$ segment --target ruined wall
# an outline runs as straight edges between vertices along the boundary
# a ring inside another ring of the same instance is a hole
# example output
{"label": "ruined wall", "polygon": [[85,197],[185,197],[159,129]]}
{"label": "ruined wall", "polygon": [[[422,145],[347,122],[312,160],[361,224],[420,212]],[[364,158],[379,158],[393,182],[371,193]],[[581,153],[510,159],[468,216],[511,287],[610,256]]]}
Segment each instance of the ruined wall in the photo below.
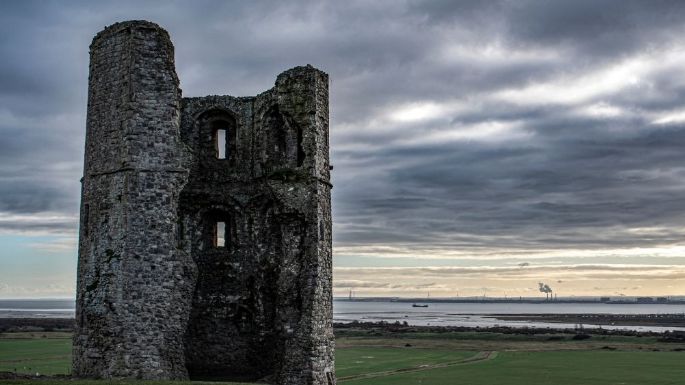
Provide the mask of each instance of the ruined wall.
{"label": "ruined wall", "polygon": [[179,139],[180,92],[174,66],[173,47],[166,32],[151,22],[124,22],[108,27],[94,38],[91,48],[86,146],[82,194],[78,273],[76,328],[74,347],[73,371],[76,376],[180,379],[186,377],[183,335],[187,326],[193,272],[189,257],[176,248],[176,229],[179,194],[188,176],[182,144]]}
{"label": "ruined wall", "polygon": [[[294,68],[279,75],[274,88],[254,97],[213,96],[181,99],[173,62],[173,48],[165,31],[150,22],[129,22],[112,25],[96,36],[92,44],[86,148],[82,198],[77,305],[77,332],[74,338],[74,375],[97,377],[133,377],[157,379],[212,378],[243,380],[264,380],[278,384],[334,384],[332,320],[330,179],[328,157],[328,75],[310,66]],[[225,133],[226,143],[218,138]]]}
{"label": "ruined wall", "polygon": [[[280,75],[274,88],[256,97],[238,98],[225,96],[183,99],[182,137],[195,154],[189,182],[183,191],[180,202],[184,250],[194,258],[198,268],[198,277],[187,337],[186,354],[191,379],[214,377],[251,380],[266,378],[285,384],[333,384],[333,339],[330,322],[331,316],[330,189],[328,163],[328,78],[324,73],[309,66],[295,68]],[[226,159],[217,159],[216,128],[228,127]],[[226,222],[225,245],[218,248],[215,243],[216,222]]]}

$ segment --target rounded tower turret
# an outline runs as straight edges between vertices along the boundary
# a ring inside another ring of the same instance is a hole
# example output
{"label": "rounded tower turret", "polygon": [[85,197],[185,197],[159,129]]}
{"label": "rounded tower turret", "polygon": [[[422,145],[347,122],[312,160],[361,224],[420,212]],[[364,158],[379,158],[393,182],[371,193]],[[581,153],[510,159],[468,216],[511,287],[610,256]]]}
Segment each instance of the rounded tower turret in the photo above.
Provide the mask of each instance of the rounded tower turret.
{"label": "rounded tower turret", "polygon": [[186,329],[192,292],[192,264],[187,263],[187,256],[176,247],[178,195],[189,177],[179,133],[181,92],[174,65],[174,51],[168,33],[157,25],[146,21],[129,21],[111,25],[95,36],[90,48],[90,67],[84,176],[82,182],[81,222],[79,246],[76,328],[74,338],[73,375],[100,378],[129,377],[156,379],[182,379],[187,377],[184,358],[183,337]]}

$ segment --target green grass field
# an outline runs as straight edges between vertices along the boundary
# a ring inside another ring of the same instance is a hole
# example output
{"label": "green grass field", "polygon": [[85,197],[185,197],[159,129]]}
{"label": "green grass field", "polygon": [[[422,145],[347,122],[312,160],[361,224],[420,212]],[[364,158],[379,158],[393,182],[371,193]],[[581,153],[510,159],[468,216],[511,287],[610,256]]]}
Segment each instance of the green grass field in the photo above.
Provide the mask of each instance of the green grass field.
{"label": "green grass field", "polygon": [[470,356],[474,356],[477,352],[459,351],[455,351],[443,349],[418,349],[375,347],[359,347],[355,348],[346,348],[338,349],[336,353],[336,374],[338,378],[343,378],[367,373],[380,372],[384,372],[406,368],[419,367],[426,365],[430,365],[449,362],[460,361]]}
{"label": "green grass field", "polygon": [[[474,333],[461,335],[442,335],[440,339],[433,335],[411,335],[389,338],[374,336],[339,336],[336,357],[336,371],[339,383],[354,385],[432,385],[466,384],[471,385],[646,385],[685,385],[685,353],[682,346],[657,342],[653,339],[619,337],[584,341],[563,341],[533,336],[526,338]],[[41,335],[29,336],[9,333],[0,338],[0,371],[15,371],[24,373],[67,374],[70,366],[71,340],[66,335],[48,334],[44,339]],[[65,384],[60,380],[6,381],[9,384]],[[68,381],[75,385],[107,384],[99,381]],[[116,381],[121,385],[142,382]],[[145,382],[151,384],[165,384],[165,382]]]}
{"label": "green grass field", "polygon": [[0,371],[16,371],[22,373],[38,373],[50,375],[57,374],[65,374],[69,373],[71,356],[71,338],[42,338],[18,339],[2,338],[0,341]]}
{"label": "green grass field", "polygon": [[685,354],[673,352],[559,351],[557,352],[500,352],[494,359],[440,368],[344,382],[351,385],[417,384],[426,385],[467,384],[472,385],[607,385],[648,385],[685,384]]}

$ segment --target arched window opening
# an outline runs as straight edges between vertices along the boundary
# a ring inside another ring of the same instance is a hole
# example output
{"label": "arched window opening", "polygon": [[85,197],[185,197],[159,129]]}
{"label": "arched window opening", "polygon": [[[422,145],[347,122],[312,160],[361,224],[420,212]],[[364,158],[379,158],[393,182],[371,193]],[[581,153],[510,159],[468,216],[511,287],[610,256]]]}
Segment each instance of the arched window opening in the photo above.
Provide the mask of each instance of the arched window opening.
{"label": "arched window opening", "polygon": [[238,151],[238,127],[235,117],[230,113],[224,110],[218,109],[210,109],[201,114],[197,119],[197,124],[202,140],[201,146],[204,157],[208,162],[212,159],[216,159],[229,161],[232,166],[237,159]]}
{"label": "arched window opening", "polygon": [[263,119],[265,140],[264,138],[265,147],[263,153],[264,161],[268,166],[277,168],[288,167],[300,167],[304,164],[306,157],[303,144],[304,140],[304,134],[302,128],[297,125],[280,112],[277,106],[272,106],[265,114]]}

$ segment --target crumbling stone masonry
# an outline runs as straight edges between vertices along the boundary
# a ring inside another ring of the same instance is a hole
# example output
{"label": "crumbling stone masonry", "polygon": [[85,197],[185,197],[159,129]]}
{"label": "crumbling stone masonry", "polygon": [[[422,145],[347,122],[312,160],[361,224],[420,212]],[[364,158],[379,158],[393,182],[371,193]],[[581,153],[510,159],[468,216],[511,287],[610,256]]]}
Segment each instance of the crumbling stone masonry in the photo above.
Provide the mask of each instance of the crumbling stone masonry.
{"label": "crumbling stone masonry", "polygon": [[279,75],[274,88],[254,97],[212,96],[182,99],[174,64],[173,46],[166,31],[149,21],[129,21],[108,26],[92,40],[86,143],[81,207],[76,325],[74,340],[73,374],[80,377],[162,379],[209,379],[264,380],[276,384],[335,384],[332,329],[330,185],[328,135],[328,75],[310,66],[293,68]]}

